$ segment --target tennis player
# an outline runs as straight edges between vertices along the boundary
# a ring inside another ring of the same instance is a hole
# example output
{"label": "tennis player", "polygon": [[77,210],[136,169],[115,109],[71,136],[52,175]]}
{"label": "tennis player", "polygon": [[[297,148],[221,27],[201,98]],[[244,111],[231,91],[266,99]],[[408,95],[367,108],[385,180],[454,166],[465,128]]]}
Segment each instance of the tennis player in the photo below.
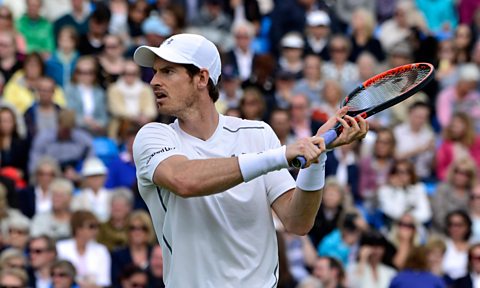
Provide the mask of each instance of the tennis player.
{"label": "tennis player", "polygon": [[[146,67],[152,67],[155,73],[151,81],[160,114],[174,115],[178,119],[172,124],[151,123],[144,126],[137,135],[133,147],[139,190],[149,209],[158,239],[162,246],[164,261],[164,278],[166,287],[276,287],[278,280],[278,260],[277,244],[271,209],[275,211],[288,232],[305,235],[311,228],[321,201],[324,182],[325,145],[322,137],[303,138],[288,146],[281,146],[274,132],[266,123],[224,116],[217,113],[214,103],[218,98],[217,86],[220,79],[221,65],[219,53],[214,44],[202,36],[191,34],[178,34],[167,39],[158,47],[141,46],[135,51],[134,59],[137,64]],[[358,123],[353,118],[346,116],[351,125],[340,118],[346,113],[345,108],[320,128],[317,135],[324,133],[339,120],[345,128],[332,147],[349,143],[364,136],[369,128],[367,122],[361,118]],[[304,155],[307,160],[307,168],[300,170],[296,182],[286,169],[297,155]]]}

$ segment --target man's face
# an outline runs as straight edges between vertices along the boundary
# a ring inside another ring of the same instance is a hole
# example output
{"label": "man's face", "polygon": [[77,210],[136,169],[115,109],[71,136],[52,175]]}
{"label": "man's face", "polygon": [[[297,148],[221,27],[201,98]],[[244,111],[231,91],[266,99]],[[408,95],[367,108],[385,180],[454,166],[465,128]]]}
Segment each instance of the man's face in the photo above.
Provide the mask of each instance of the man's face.
{"label": "man's face", "polygon": [[331,275],[331,270],[330,268],[328,259],[324,258],[319,258],[315,263],[313,273],[314,277],[320,279],[322,283],[328,283],[330,280],[332,276]]}
{"label": "man's face", "polygon": [[39,99],[40,104],[52,104],[55,90],[55,85],[53,81],[45,79],[43,79],[38,82],[37,87],[37,92]]}
{"label": "man's face", "polygon": [[196,76],[192,79],[188,74],[186,69],[181,65],[166,61],[160,58],[157,58],[154,63],[153,69],[155,73],[150,83],[153,89],[156,99],[157,106],[160,113],[170,115],[177,116],[184,111],[194,109],[196,103],[198,98],[195,87],[198,77]]}
{"label": "man's face", "polygon": [[46,239],[34,239],[36,240],[32,240],[29,246],[30,256],[30,262],[32,266],[34,269],[38,269],[48,264],[53,261],[54,257],[54,255],[53,251],[48,250],[47,244],[45,240]]}
{"label": "man's face", "polygon": [[480,273],[480,247],[476,247],[472,252],[470,256],[471,266],[472,272],[479,273]]}

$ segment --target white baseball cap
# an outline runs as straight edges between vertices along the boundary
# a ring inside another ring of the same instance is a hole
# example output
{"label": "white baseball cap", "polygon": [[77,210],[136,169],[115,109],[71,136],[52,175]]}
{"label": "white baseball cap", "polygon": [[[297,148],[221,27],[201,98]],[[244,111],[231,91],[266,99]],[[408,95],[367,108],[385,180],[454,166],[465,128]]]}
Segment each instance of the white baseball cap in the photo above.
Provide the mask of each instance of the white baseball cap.
{"label": "white baseball cap", "polygon": [[281,40],[281,46],[287,48],[292,48],[303,49],[304,47],[304,42],[300,33],[296,32],[288,32]]}
{"label": "white baseball cap", "polygon": [[329,26],[330,24],[330,18],[328,14],[324,11],[320,10],[316,10],[309,13],[308,13],[306,18],[308,26]]}
{"label": "white baseball cap", "polygon": [[199,68],[208,70],[210,77],[215,85],[216,85],[221,74],[221,64],[220,55],[215,45],[211,41],[200,35],[183,33],[185,34],[176,34],[166,39],[159,47],[141,46],[136,49],[133,57],[135,62],[139,65],[145,67],[152,67],[157,56],[169,62],[180,64],[191,64]]}

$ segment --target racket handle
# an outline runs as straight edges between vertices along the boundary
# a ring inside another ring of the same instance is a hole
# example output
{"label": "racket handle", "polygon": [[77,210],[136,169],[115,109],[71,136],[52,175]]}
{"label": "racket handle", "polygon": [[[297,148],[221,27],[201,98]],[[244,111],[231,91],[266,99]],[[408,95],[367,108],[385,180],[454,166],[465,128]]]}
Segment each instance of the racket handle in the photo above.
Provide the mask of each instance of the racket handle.
{"label": "racket handle", "polygon": [[[325,145],[327,145],[333,142],[337,137],[338,136],[336,131],[333,128],[322,135],[321,137],[323,137],[325,142]],[[307,162],[305,157],[300,155],[301,156],[297,156],[294,160],[292,160],[291,166],[296,168],[300,168],[301,169],[305,167],[306,163]]]}

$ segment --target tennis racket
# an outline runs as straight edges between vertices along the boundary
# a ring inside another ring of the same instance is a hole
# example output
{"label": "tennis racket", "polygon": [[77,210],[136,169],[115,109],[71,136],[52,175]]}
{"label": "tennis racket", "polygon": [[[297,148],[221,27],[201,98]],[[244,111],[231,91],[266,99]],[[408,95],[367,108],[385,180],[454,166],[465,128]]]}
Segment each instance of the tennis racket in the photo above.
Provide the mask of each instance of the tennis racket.
{"label": "tennis racket", "polygon": [[[341,103],[341,107],[347,106],[351,109],[346,114],[353,117],[360,115],[364,119],[393,106],[403,101],[425,87],[433,78],[434,67],[428,63],[414,63],[401,66],[391,69],[372,77],[353,90]],[[322,135],[327,145],[334,141],[343,130],[343,126],[338,122],[336,126]],[[300,168],[304,168],[306,163],[305,157],[300,155],[295,158],[291,163],[293,167]]]}

